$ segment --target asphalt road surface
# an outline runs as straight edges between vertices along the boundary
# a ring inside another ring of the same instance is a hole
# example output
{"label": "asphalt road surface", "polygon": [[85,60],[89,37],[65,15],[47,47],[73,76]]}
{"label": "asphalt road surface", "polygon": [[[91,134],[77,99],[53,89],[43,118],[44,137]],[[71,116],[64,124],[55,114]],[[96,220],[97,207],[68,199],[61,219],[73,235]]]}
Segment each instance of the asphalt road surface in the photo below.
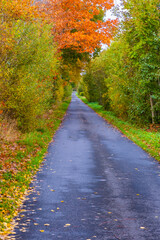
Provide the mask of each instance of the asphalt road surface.
{"label": "asphalt road surface", "polygon": [[160,240],[160,165],[146,153],[117,130],[100,117],[73,94],[73,98],[63,122],[61,126],[54,137],[54,141],[50,144],[46,158],[43,165],[31,185],[34,189],[24,203],[23,211],[18,218],[16,227],[10,239],[33,240],[95,240]]}

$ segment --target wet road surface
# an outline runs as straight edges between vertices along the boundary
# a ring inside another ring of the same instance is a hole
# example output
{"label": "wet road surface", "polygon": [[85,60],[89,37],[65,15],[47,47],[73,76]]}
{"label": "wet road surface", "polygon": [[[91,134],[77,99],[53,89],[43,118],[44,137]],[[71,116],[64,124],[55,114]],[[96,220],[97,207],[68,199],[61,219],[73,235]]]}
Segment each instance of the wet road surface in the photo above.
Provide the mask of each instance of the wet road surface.
{"label": "wet road surface", "polygon": [[32,240],[56,240],[60,239],[67,240],[120,240],[160,240],[160,165],[146,153],[117,130],[107,123],[73,94],[73,98],[62,125],[54,137],[54,141],[50,144],[46,158],[42,167],[36,176],[34,181],[31,186],[35,188],[28,197],[23,206],[24,212],[22,212],[18,218],[18,224],[15,229],[11,239]]}

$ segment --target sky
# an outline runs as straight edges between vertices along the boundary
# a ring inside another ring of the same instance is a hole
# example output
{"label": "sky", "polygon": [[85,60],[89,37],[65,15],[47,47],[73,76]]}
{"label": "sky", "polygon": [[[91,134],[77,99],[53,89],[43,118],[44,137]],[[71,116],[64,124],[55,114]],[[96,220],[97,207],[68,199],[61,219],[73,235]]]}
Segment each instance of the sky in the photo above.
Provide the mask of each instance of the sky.
{"label": "sky", "polygon": [[[118,18],[114,16],[112,12],[112,10],[108,10],[106,14],[106,19],[110,18],[113,19]],[[114,0],[114,2],[115,6],[120,5],[121,0]]]}
{"label": "sky", "polygon": [[[109,19],[115,19],[118,17],[114,16],[114,15],[112,11],[113,10],[108,10],[106,14],[106,17],[104,18]],[[121,4],[121,0],[114,0],[115,7],[116,6],[120,6]],[[107,49],[108,46],[106,44],[102,44],[102,50]]]}

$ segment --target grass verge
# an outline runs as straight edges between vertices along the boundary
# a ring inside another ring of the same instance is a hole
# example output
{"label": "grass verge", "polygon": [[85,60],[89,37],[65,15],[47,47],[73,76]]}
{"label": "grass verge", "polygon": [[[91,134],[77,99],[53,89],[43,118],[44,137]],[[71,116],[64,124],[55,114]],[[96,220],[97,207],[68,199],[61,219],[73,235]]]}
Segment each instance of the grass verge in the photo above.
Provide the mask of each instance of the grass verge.
{"label": "grass verge", "polygon": [[85,103],[102,117],[108,122],[119,129],[122,133],[148,153],[153,157],[159,161],[160,161],[160,132],[158,131],[151,131],[150,129],[142,128],[135,126],[130,123],[124,121],[115,116],[114,113],[113,113],[109,111],[105,111],[102,106],[95,102],[89,103],[86,98],[81,96],[77,96]]}
{"label": "grass verge", "polygon": [[45,114],[43,119],[39,124],[38,128],[33,132],[28,133],[21,135],[17,141],[12,142],[6,141],[2,141],[0,147],[0,199],[0,239],[5,239],[5,236],[10,233],[11,227],[11,222],[13,218],[18,214],[28,188],[35,174],[39,168],[47,151],[48,145],[59,126],[67,109],[70,102],[70,98],[57,107]]}

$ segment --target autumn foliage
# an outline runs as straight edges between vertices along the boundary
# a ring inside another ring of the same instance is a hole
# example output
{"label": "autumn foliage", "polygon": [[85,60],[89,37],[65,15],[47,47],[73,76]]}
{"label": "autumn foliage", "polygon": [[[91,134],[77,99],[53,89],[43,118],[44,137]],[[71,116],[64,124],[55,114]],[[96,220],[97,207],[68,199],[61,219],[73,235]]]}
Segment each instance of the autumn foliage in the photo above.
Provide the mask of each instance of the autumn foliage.
{"label": "autumn foliage", "polygon": [[68,48],[73,49],[79,52],[87,52],[91,53],[103,43],[109,44],[112,37],[115,26],[117,21],[115,20],[111,20],[103,21],[103,13],[114,5],[112,0],[90,0],[86,1],[74,0],[50,0],[48,4],[45,6],[45,10],[50,20],[53,24],[53,32],[55,39],[58,43],[58,47],[61,49],[66,49]]}
{"label": "autumn foliage", "polygon": [[[51,30],[52,26],[44,21],[43,13],[40,9],[38,4],[34,4],[34,1],[26,0],[4,0],[0,2],[0,14],[1,18],[0,27],[0,105],[0,126],[2,126],[3,118],[8,122],[16,120],[18,128],[22,131],[30,131],[36,128],[38,120],[43,114],[47,110],[57,101],[60,102],[65,94],[65,91],[63,87],[64,83],[60,76],[60,61],[59,58],[60,54],[57,54],[57,48],[53,39],[53,35]],[[59,76],[55,79],[57,73]]]}
{"label": "autumn foliage", "polygon": [[140,125],[159,124],[160,122],[160,96],[159,63],[160,37],[159,4],[159,0],[140,0],[128,0],[124,2],[124,11],[122,12],[123,16],[121,24],[121,30],[108,49],[104,51],[96,58],[92,60],[86,71],[81,87],[80,92],[86,96],[89,101],[97,101],[107,109],[114,112],[118,116]]}
{"label": "autumn foliage", "polygon": [[4,21],[9,19],[11,20],[15,19],[19,19],[21,18],[26,20],[30,20],[38,16],[38,10],[37,5],[35,5],[33,0],[11,0],[13,1],[7,0],[1,0],[0,3],[0,7],[2,15],[3,22]]}

